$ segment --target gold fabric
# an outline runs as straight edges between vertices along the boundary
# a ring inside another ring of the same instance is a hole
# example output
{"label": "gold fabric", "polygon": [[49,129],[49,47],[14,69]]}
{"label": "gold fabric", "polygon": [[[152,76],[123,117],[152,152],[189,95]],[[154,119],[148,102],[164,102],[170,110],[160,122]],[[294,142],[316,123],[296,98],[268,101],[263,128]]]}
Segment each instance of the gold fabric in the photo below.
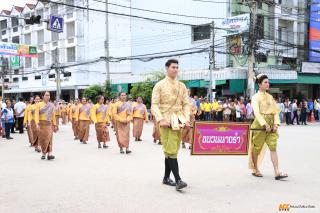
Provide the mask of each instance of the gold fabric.
{"label": "gold fabric", "polygon": [[152,104],[151,109],[153,114],[158,122],[164,119],[171,124],[171,128],[177,130],[181,128],[185,123],[191,121],[189,120],[190,110],[190,104],[187,90],[185,85],[181,82],[175,79],[172,79],[167,76],[166,78],[158,82],[155,86],[152,93]]}

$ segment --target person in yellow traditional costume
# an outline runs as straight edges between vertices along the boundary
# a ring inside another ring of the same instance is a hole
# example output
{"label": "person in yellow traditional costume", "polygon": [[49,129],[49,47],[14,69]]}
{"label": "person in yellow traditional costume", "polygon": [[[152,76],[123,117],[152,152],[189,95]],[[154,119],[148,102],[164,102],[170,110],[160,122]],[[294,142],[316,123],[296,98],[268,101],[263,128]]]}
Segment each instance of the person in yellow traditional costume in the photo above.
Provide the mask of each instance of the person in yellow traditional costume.
{"label": "person in yellow traditional costume", "polygon": [[130,155],[131,151],[129,150],[130,132],[130,123],[132,119],[132,107],[126,100],[127,96],[125,92],[121,92],[119,96],[119,101],[118,101],[114,104],[112,108],[113,112],[112,114],[115,122],[115,126],[117,141],[120,149],[120,153],[123,154],[124,152],[124,148],[126,149],[125,153]]}
{"label": "person in yellow traditional costume", "polygon": [[79,104],[79,100],[77,99],[76,98],[70,107],[69,112],[69,120],[70,120],[72,124],[72,128],[74,135],[74,140],[78,140],[80,138],[78,137],[79,131],[79,123],[78,119],[77,110]]}
{"label": "person in yellow traditional costume", "polygon": [[[182,128],[190,128],[190,102],[187,90],[185,85],[177,80],[178,68],[178,61],[174,59],[169,59],[165,65],[167,72],[166,78],[158,82],[153,89],[152,96],[152,104],[151,109],[160,127],[160,135],[165,157],[165,174],[163,180],[163,184],[172,186],[176,186],[176,190],[180,190],[188,185],[180,179],[177,157],[180,146],[182,133]],[[170,178],[170,174],[172,170],[175,178],[175,183]]]}
{"label": "person in yellow traditional costume", "polygon": [[[192,97],[189,97],[190,106],[190,122],[191,128],[184,128],[182,132],[182,148],[186,148],[185,143],[189,143],[190,144],[189,148],[191,148],[193,132],[192,129],[195,119],[195,117],[197,113],[197,108],[195,100]],[[190,96],[190,89],[188,89],[188,92],[189,96]]]}
{"label": "person in yellow traditional costume", "polygon": [[258,167],[258,162],[261,162],[261,158],[264,154],[265,145],[267,145],[270,151],[271,156],[271,160],[273,164],[274,172],[276,180],[280,180],[288,177],[288,175],[279,171],[277,149],[278,133],[278,129],[280,125],[279,115],[280,111],[278,106],[273,98],[267,91],[269,88],[269,80],[266,74],[259,74],[256,78],[256,82],[259,86],[259,90],[252,98],[252,105],[255,117],[254,121],[251,126],[252,132],[252,139],[250,149],[251,154],[249,157],[250,163],[250,167],[253,171],[252,175],[259,177],[263,177],[263,176]]}
{"label": "person in yellow traditional costume", "polygon": [[38,140],[41,147],[42,155],[41,159],[43,160],[47,157],[48,160],[51,160],[55,158],[52,154],[53,132],[57,131],[56,117],[55,112],[56,112],[54,104],[50,102],[50,93],[47,91],[42,94],[43,101],[37,104],[36,107],[34,115],[34,119],[37,127],[38,136]]}
{"label": "person in yellow traditional costume", "polygon": [[142,141],[141,138],[143,127],[144,122],[148,122],[148,112],[146,106],[144,105],[141,97],[138,97],[135,103],[133,103],[133,136],[135,139],[135,141]]}
{"label": "person in yellow traditional costume", "polygon": [[81,104],[78,104],[76,114],[76,119],[79,123],[78,136],[79,140],[84,144],[87,144],[89,136],[90,127],[91,119],[90,115],[91,113],[91,104],[87,102],[87,99],[83,97],[81,100]]}
{"label": "person in yellow traditional costume", "polygon": [[98,100],[97,104],[96,104],[92,107],[91,114],[91,118],[95,125],[96,133],[98,144],[98,148],[101,148],[101,143],[103,143],[103,148],[108,148],[107,144],[105,143],[110,141],[108,126],[110,122],[109,119],[109,111],[108,106],[103,102],[105,101],[103,96],[98,96],[97,100]]}

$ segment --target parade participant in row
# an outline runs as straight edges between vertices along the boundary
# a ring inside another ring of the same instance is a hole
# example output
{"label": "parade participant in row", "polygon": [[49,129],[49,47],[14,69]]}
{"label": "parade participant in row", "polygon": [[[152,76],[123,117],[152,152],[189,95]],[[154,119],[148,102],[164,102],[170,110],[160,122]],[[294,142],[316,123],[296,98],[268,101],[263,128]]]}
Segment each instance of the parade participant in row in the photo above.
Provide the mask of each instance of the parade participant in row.
{"label": "parade participant in row", "polygon": [[115,131],[115,126],[114,119],[112,114],[114,105],[115,103],[114,99],[111,99],[110,103],[109,104],[109,111],[108,115],[109,113],[109,118],[111,122],[111,128],[114,128]]}
{"label": "parade participant in row", "polygon": [[116,102],[113,107],[113,117],[115,121],[116,135],[118,144],[120,148],[120,153],[123,154],[124,152],[124,147],[126,150],[126,154],[132,153],[129,149],[130,133],[130,123],[132,119],[132,107],[126,100],[127,96],[125,92],[121,92],[119,96],[119,101]]}
{"label": "parade participant in row", "polygon": [[56,121],[57,129],[59,128],[59,119],[61,115],[60,107],[60,103],[56,101],[54,102],[55,104],[54,103],[55,107],[55,114],[56,118],[55,116]]}
{"label": "parade participant in row", "polygon": [[64,101],[61,105],[60,103],[60,111],[62,120],[62,124],[64,124],[64,126],[67,122],[67,106],[65,102]]}
{"label": "parade participant in row", "polygon": [[135,141],[143,141],[141,140],[141,136],[142,134],[144,121],[147,122],[148,122],[148,112],[146,106],[144,105],[141,97],[138,97],[135,104],[134,102],[133,105],[133,136],[135,139]]}
{"label": "parade participant in row", "polygon": [[29,141],[31,148],[33,145],[33,137],[32,133],[31,126],[28,125],[29,121],[31,122],[31,118],[29,118],[29,112],[32,105],[33,103],[34,105],[34,97],[30,97],[28,104],[26,106],[24,113],[25,114],[24,117],[24,122],[23,120],[24,127],[27,127],[27,132]]}
{"label": "parade participant in row", "polygon": [[77,121],[79,122],[78,137],[83,144],[87,144],[87,143],[89,136],[90,123],[91,121],[90,117],[91,107],[89,103],[87,103],[87,99],[83,97],[81,100],[81,104],[78,105],[76,113]]}
{"label": "parade participant in row", "polygon": [[[193,129],[192,129],[194,121],[195,121],[195,117],[197,113],[197,106],[195,101],[192,97],[189,97],[190,109],[190,128],[184,128],[182,132],[182,148],[186,148],[185,143],[189,143],[190,145],[189,149],[190,148],[191,148],[193,133]],[[190,96],[191,92],[189,88],[188,91],[188,95]]]}
{"label": "parade participant in row", "polygon": [[69,119],[72,123],[72,128],[74,135],[74,140],[78,140],[79,138],[78,139],[79,129],[79,125],[77,111],[79,103],[79,100],[77,99],[75,99],[74,103],[70,106],[69,115]]}
{"label": "parade participant in row", "polygon": [[27,123],[28,127],[28,131],[30,127],[32,138],[32,140],[31,145],[35,147],[35,151],[40,152],[41,152],[41,148],[38,139],[38,132],[35,120],[35,112],[37,104],[40,102],[40,98],[37,94],[34,98],[34,101],[31,103],[29,108],[27,117],[28,117]]}
{"label": "parade participant in row", "polygon": [[253,129],[251,147],[252,157],[248,160],[252,160],[253,166],[253,175],[257,177],[263,177],[258,167],[258,159],[262,157],[258,156],[261,154],[263,155],[262,150],[266,144],[269,148],[274,169],[275,177],[276,180],[280,180],[288,177],[288,175],[280,172],[278,165],[277,145],[278,135],[278,128],[280,125],[279,114],[280,110],[277,104],[271,95],[266,91],[269,90],[269,80],[267,75],[260,73],[256,78],[256,82],[259,86],[259,91],[252,98],[252,105],[255,117],[255,119],[251,127]]}
{"label": "parade participant in row", "polygon": [[70,120],[70,115],[71,107],[73,103],[73,100],[71,100],[67,105],[66,109],[67,115],[67,122],[72,122],[72,120]]}
{"label": "parade participant in row", "polygon": [[57,132],[56,118],[55,111],[56,113],[55,106],[50,101],[50,93],[47,91],[43,93],[42,98],[43,101],[37,104],[36,107],[34,115],[34,119],[37,126],[38,137],[38,141],[41,147],[42,155],[41,159],[43,160],[47,157],[48,160],[52,160],[56,157],[52,155],[53,137],[53,132]]}
{"label": "parade participant in row", "polygon": [[[167,72],[166,78],[157,83],[153,89],[152,96],[152,104],[151,108],[160,126],[160,135],[165,157],[165,174],[163,180],[163,184],[174,186],[175,185],[177,191],[187,186],[187,184],[181,180],[179,173],[179,169],[177,157],[181,141],[182,128],[190,128],[190,107],[188,93],[184,84],[176,79],[178,74],[178,61],[174,59],[169,59],[165,65]],[[175,183],[170,178],[170,174],[172,170],[175,178]]]}
{"label": "parade participant in row", "polygon": [[160,141],[158,143],[158,145],[161,145],[160,133],[158,121],[157,123],[155,116],[154,117],[153,113],[150,114],[152,114],[153,126],[153,130],[152,137],[154,138],[153,142],[156,143],[158,142],[156,141]]}
{"label": "parade participant in row", "polygon": [[11,100],[7,99],[5,103],[6,103],[4,108],[2,110],[1,116],[2,126],[5,130],[5,138],[9,140],[12,139],[13,139],[10,135],[10,131],[12,127],[14,124],[14,111],[11,105]]}
{"label": "parade participant in row", "polygon": [[98,148],[101,148],[101,143],[103,143],[103,148],[108,148],[108,145],[107,147],[106,142],[109,142],[110,140],[108,128],[107,126],[109,125],[109,113],[108,106],[103,102],[105,101],[103,96],[98,96],[98,103],[93,106],[91,112],[91,118],[95,125],[97,141],[98,141]]}

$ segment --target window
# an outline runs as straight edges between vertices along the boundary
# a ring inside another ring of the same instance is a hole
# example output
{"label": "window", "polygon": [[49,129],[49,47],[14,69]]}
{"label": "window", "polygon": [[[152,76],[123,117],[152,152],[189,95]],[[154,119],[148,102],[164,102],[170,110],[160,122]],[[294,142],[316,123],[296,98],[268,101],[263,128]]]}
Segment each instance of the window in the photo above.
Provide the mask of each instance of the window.
{"label": "window", "polygon": [[52,50],[51,53],[51,62],[54,63],[58,62],[59,64],[59,53],[58,55],[56,50]]}
{"label": "window", "polygon": [[19,73],[19,69],[15,69],[14,72],[15,75],[18,75]]}
{"label": "window", "polygon": [[49,78],[55,78],[55,74],[49,74]]}
{"label": "window", "polygon": [[56,4],[51,4],[51,14],[53,15],[57,15],[58,13],[58,5]]}
{"label": "window", "polygon": [[37,80],[41,79],[41,76],[35,76],[35,80]]}
{"label": "window", "polygon": [[44,30],[40,30],[38,31],[37,32],[37,43],[38,45],[42,45],[44,42]]}
{"label": "window", "polygon": [[10,79],[6,78],[5,77],[4,82],[8,83],[10,81],[8,80]]}
{"label": "window", "polygon": [[258,6],[257,4],[258,8],[258,9],[262,9],[262,4],[264,3],[260,2],[257,2]]}
{"label": "window", "polygon": [[210,25],[204,25],[200,26],[197,26],[192,28],[192,40],[195,41],[199,41],[203,40],[210,39],[211,34]]}
{"label": "window", "polygon": [[16,78],[13,78],[13,82],[19,82],[19,78],[18,77],[14,77]]}
{"label": "window", "polygon": [[[67,6],[66,5],[66,9],[67,13],[69,13],[73,12],[74,8],[75,7]],[[66,4],[70,5],[74,5],[74,0],[66,0]]]}
{"label": "window", "polygon": [[267,56],[266,55],[262,53],[259,53],[255,56],[258,63],[263,62],[267,62]]}
{"label": "window", "polygon": [[2,30],[6,30],[7,28],[7,20],[1,20],[0,23],[0,29]]}
{"label": "window", "polygon": [[39,53],[38,56],[38,66],[40,67],[45,65],[45,57],[44,53]]}
{"label": "window", "polygon": [[22,81],[27,81],[28,79],[28,77],[22,77]]}
{"label": "window", "polygon": [[32,59],[30,58],[25,58],[25,68],[31,68],[31,67],[32,63],[31,65]]}
{"label": "window", "polygon": [[11,20],[11,26],[13,27],[17,27],[19,25],[19,21],[17,17],[12,17]]}
{"label": "window", "polygon": [[20,44],[19,43],[20,41],[19,36],[14,36],[16,37],[12,37],[12,43]]}
{"label": "window", "polygon": [[51,40],[54,41],[58,41],[59,37],[59,33],[55,32],[52,31],[51,34]]}
{"label": "window", "polygon": [[75,57],[76,59],[75,54],[75,47],[69,47],[71,48],[67,48],[67,62],[75,62]]}
{"label": "window", "polygon": [[8,39],[2,39],[2,42],[8,42]]}
{"label": "window", "polygon": [[256,30],[256,38],[259,39],[263,39],[264,37],[264,17],[261,15],[257,15]]}
{"label": "window", "polygon": [[24,43],[28,45],[32,44],[31,43],[31,33],[27,33],[29,34],[25,34],[24,39]]}
{"label": "window", "polygon": [[67,38],[74,37],[75,35],[75,22],[71,22],[67,23]]}

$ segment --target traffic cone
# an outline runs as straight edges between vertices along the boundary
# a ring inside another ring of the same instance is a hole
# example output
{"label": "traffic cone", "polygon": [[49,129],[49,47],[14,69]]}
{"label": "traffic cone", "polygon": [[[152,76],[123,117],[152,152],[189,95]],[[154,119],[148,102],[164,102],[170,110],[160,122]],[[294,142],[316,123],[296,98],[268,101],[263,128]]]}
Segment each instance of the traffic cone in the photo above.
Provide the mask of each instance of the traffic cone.
{"label": "traffic cone", "polygon": [[314,115],[314,111],[312,111],[311,116],[310,122],[313,123],[314,123],[315,119]]}

